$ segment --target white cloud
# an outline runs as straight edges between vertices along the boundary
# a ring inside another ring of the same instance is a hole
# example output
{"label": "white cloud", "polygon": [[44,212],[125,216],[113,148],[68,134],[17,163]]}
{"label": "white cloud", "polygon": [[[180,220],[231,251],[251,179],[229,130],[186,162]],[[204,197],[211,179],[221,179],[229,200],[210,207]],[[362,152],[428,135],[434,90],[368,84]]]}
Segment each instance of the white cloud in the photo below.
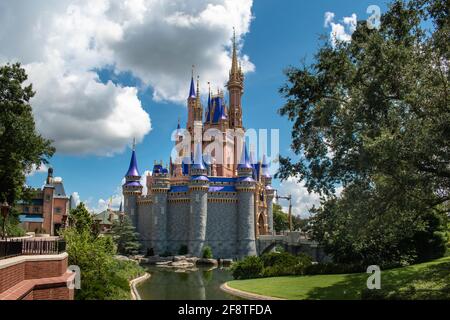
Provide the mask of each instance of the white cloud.
{"label": "white cloud", "polygon": [[71,196],[71,208],[76,208],[80,203],[81,202],[79,193],[77,192],[73,192]]}
{"label": "white cloud", "polygon": [[[88,154],[109,155],[121,151],[136,136],[138,143],[151,129],[151,120],[138,98],[138,88],[123,87],[111,82],[101,84],[95,71],[106,67],[112,68],[115,73],[128,72],[142,80],[144,87],[152,86],[155,100],[184,102],[186,98],[191,65],[195,64],[201,77],[202,90],[206,93],[206,84],[208,80],[214,85],[221,86],[225,83],[230,65],[229,48],[233,25],[241,45],[243,37],[250,29],[252,0],[200,0],[194,1],[120,0],[52,0],[41,2],[19,0],[0,3],[0,42],[10,44],[0,49],[0,63],[17,60],[23,63],[38,94],[32,101],[38,129],[48,138],[53,139],[58,152],[73,154]],[[241,56],[244,71],[251,71],[255,68],[246,55]]]}
{"label": "white cloud", "polygon": [[41,173],[47,173],[48,169],[48,167],[44,164],[42,163],[39,167],[39,168],[35,165],[32,166],[32,170],[27,174],[27,177],[30,177],[34,175],[34,174]]}
{"label": "white cloud", "polygon": [[324,26],[326,29],[333,20],[334,20],[335,14],[332,12],[326,12],[324,16]]}
{"label": "white cloud", "polygon": [[[318,207],[320,206],[320,195],[316,193],[309,193],[305,185],[304,181],[298,182],[298,179],[291,177],[285,181],[281,182],[278,190],[277,191],[278,194],[283,196],[292,195],[292,214],[298,216],[305,217],[309,217],[310,215],[309,211],[313,206]],[[285,200],[280,200],[280,204],[283,208],[283,211],[288,212],[288,202]],[[336,195],[339,196],[342,192],[343,188],[338,186],[336,189]]]}
{"label": "white cloud", "polygon": [[337,41],[349,42],[353,33],[356,29],[357,23],[357,16],[354,12],[350,17],[344,17],[340,23],[334,23],[335,14],[332,12],[326,12],[324,16],[324,27],[326,28],[331,27],[330,37],[333,47]]}

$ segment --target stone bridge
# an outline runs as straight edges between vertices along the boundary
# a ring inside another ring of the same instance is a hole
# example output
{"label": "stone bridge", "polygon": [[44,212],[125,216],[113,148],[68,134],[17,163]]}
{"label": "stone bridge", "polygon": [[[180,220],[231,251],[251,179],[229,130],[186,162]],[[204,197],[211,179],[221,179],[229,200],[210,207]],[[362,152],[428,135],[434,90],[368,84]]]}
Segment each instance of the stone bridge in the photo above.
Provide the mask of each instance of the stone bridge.
{"label": "stone bridge", "polygon": [[278,246],[283,247],[285,251],[296,255],[302,253],[309,255],[313,261],[324,262],[331,261],[330,257],[325,254],[321,246],[317,242],[306,239],[301,232],[290,232],[280,235],[260,235],[257,239],[257,250],[259,255],[269,252],[273,250]]}

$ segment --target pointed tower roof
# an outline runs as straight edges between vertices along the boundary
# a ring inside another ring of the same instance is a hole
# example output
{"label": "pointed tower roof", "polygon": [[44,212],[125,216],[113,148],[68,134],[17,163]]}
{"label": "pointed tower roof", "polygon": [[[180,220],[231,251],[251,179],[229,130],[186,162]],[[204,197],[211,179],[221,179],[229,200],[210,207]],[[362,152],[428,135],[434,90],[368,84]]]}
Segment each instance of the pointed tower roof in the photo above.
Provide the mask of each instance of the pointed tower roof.
{"label": "pointed tower roof", "polygon": [[239,164],[238,166],[238,170],[243,169],[252,169],[252,165],[250,163],[247,147],[245,143],[243,145],[243,151],[241,155],[241,159]]}
{"label": "pointed tower roof", "polygon": [[271,177],[269,171],[269,166],[267,162],[267,158],[265,154],[263,155],[262,168],[262,175],[265,177]]}
{"label": "pointed tower roof", "polygon": [[187,98],[196,98],[195,88],[194,79],[194,65],[192,68],[191,82],[190,86],[189,97]]}
{"label": "pointed tower roof", "polygon": [[232,61],[231,74],[238,74],[239,70],[239,67],[237,55],[236,36],[235,28],[233,28],[233,44]]}
{"label": "pointed tower roof", "polygon": [[136,145],[136,143],[134,139],[133,145],[132,154],[130,162],[129,168],[125,176],[132,176],[136,177],[140,176],[138,169],[136,155],[135,149]]}
{"label": "pointed tower roof", "polygon": [[203,159],[201,143],[197,143],[196,146],[196,151],[194,157],[195,157],[193,166],[191,167],[194,169],[206,170],[205,169],[207,168],[205,168]]}

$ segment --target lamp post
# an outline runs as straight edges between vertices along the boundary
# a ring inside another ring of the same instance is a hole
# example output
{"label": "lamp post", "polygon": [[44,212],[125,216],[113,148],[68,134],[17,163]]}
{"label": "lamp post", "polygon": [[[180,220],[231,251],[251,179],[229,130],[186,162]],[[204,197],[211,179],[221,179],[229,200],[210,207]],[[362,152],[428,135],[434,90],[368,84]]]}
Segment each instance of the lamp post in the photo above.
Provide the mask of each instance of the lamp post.
{"label": "lamp post", "polygon": [[6,221],[8,217],[9,213],[10,207],[6,200],[5,200],[1,206],[1,214],[3,219],[2,232],[2,238],[5,239],[6,239],[6,231],[5,233],[6,225]]}

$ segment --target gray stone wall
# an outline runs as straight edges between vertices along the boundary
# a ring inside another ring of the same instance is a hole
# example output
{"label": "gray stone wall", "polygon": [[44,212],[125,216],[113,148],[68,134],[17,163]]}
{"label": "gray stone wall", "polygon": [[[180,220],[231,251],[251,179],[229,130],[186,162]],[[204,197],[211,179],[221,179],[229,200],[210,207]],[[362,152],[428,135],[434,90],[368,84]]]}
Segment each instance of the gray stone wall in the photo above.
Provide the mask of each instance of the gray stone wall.
{"label": "gray stone wall", "polygon": [[189,246],[189,228],[190,222],[189,218],[190,212],[190,202],[169,202],[168,207],[167,225],[168,237],[168,249],[170,253],[177,254],[181,246],[184,245]]}
{"label": "gray stone wall", "polygon": [[129,217],[133,226],[137,229],[139,225],[138,216],[137,199],[137,195],[133,195],[125,194],[124,197],[124,211],[125,215]]}
{"label": "gray stone wall", "polygon": [[142,245],[142,249],[144,253],[151,248],[151,238],[152,234],[151,231],[152,227],[151,223],[152,219],[152,204],[148,203],[142,204],[138,204],[138,214],[139,224],[137,230],[139,234],[139,238]]}
{"label": "gray stone wall", "polygon": [[167,245],[167,193],[153,193],[152,220],[151,222],[152,226],[151,230],[152,234],[152,246],[156,254],[163,254],[168,250]]}
{"label": "gray stone wall", "polygon": [[236,202],[208,202],[208,220],[206,236],[206,243],[212,248],[213,256],[216,258],[235,258],[237,255],[237,223],[236,225],[237,217],[237,206]]}
{"label": "gray stone wall", "polygon": [[255,229],[254,204],[254,193],[247,191],[238,191],[238,214],[237,218],[238,234],[238,257],[241,258],[248,256],[257,256],[256,244]]}
{"label": "gray stone wall", "polygon": [[207,203],[208,195],[207,190],[199,190],[193,189],[190,193],[190,211],[189,248],[189,252],[195,256],[202,256],[202,250],[204,246],[206,238],[207,212]]}

